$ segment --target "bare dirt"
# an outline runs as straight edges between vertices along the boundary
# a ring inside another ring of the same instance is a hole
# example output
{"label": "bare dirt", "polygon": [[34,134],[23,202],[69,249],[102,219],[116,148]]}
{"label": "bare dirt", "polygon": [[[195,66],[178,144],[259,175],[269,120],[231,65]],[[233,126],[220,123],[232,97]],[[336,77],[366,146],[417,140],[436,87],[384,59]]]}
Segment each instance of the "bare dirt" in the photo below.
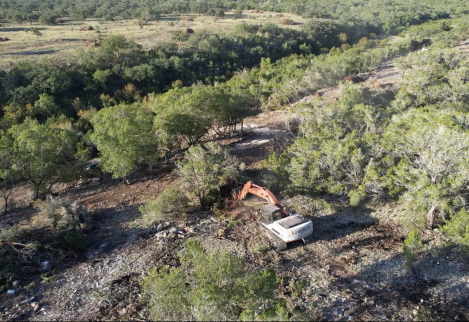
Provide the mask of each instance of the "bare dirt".
{"label": "bare dirt", "polygon": [[[130,177],[130,185],[124,185],[114,180],[108,180],[103,183],[93,180],[81,182],[78,187],[57,190],[58,195],[83,202],[92,218],[86,234],[91,245],[85,253],[76,257],[53,262],[55,271],[48,278],[40,277],[39,273],[24,275],[14,295],[0,294],[0,320],[122,320],[141,321],[147,318],[140,282],[147,272],[155,267],[177,265],[177,251],[186,238],[198,238],[208,251],[227,251],[244,257],[250,268],[273,268],[284,281],[279,291],[292,307],[306,311],[312,319],[327,320],[427,320],[434,318],[449,320],[469,320],[469,272],[467,260],[454,249],[444,246],[437,232],[428,232],[423,241],[425,248],[412,269],[408,268],[402,255],[402,243],[408,232],[398,224],[402,211],[396,204],[372,205],[357,208],[337,206],[328,210],[313,210],[302,213],[312,219],[315,230],[305,245],[293,245],[286,251],[278,252],[254,219],[253,213],[263,203],[254,197],[232,206],[226,214],[243,220],[234,225],[226,218],[218,218],[209,213],[193,213],[184,222],[163,224],[160,230],[143,224],[137,207],[151,196],[156,195],[169,186],[178,184],[178,178],[169,167],[158,171],[138,171]],[[245,121],[245,125],[251,135],[231,141],[231,152],[245,162],[249,170],[259,168],[260,162],[274,151],[278,151],[294,137],[289,125],[295,114],[295,107],[287,111],[262,113]],[[363,86],[371,88],[394,86],[400,77],[394,65],[390,62],[371,75]],[[33,209],[22,195],[26,193],[26,187],[21,187],[13,192],[18,206],[6,217],[0,218],[15,223],[30,218]],[[293,294],[290,285],[295,280],[305,281],[305,286],[299,294]],[[340,86],[324,91],[323,97],[332,100],[340,94]],[[20,303],[33,296],[39,307]]]}

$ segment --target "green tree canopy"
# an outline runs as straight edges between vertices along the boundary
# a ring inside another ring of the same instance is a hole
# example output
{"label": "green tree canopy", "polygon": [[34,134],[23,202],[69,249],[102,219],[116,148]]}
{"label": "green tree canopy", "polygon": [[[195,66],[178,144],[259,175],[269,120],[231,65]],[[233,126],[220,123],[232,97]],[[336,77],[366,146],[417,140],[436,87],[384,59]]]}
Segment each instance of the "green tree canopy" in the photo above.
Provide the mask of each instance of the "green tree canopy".
{"label": "green tree canopy", "polygon": [[283,320],[287,318],[287,312],[284,304],[281,300],[276,298],[278,285],[275,274],[272,270],[260,270],[248,271],[242,258],[226,253],[206,253],[198,241],[192,239],[185,242],[184,248],[179,255],[182,266],[180,268],[154,269],[144,281],[144,292],[149,302],[150,316],[152,320],[194,320],[198,321],[213,320],[223,321],[228,320],[252,320],[256,317],[261,320]]}
{"label": "green tree canopy", "polygon": [[409,213],[417,215],[416,219],[423,218],[422,214],[427,214],[426,223],[428,227],[432,226],[435,213],[444,214],[450,212],[453,207],[461,204],[464,199],[463,195],[467,193],[467,187],[469,183],[469,172],[468,168],[469,156],[467,152],[469,148],[469,134],[455,122],[452,115],[435,110],[419,110],[410,111],[395,119],[388,127],[383,136],[382,145],[387,150],[394,160],[391,159],[393,165],[384,178],[386,180],[391,193],[400,193]]}
{"label": "green tree canopy", "polygon": [[197,198],[201,209],[205,208],[207,195],[214,190],[218,192],[219,186],[228,182],[236,178],[240,167],[239,161],[235,157],[228,154],[228,148],[222,147],[212,142],[206,145],[205,149],[200,145],[190,147],[185,154],[184,160],[177,162],[177,170],[183,181],[183,188],[190,194]]}
{"label": "green tree canopy", "polygon": [[91,122],[94,127],[94,131],[90,136],[91,140],[95,143],[101,155],[101,166],[104,171],[112,173],[113,177],[125,179],[135,167],[137,163],[154,164],[157,160],[158,156],[156,135],[153,126],[153,112],[138,104],[132,105],[120,105],[108,107],[101,110],[92,117]]}
{"label": "green tree canopy", "polygon": [[37,120],[27,119],[21,124],[15,125],[7,132],[13,139],[12,144],[10,147],[13,160],[13,167],[21,172],[22,176],[33,184],[35,194],[35,198],[39,198],[40,193],[46,189],[48,184],[49,191],[54,182],[59,182],[63,179],[57,174],[64,172],[70,167],[70,162],[74,161],[77,137],[72,131],[49,127],[43,124],[39,124]]}

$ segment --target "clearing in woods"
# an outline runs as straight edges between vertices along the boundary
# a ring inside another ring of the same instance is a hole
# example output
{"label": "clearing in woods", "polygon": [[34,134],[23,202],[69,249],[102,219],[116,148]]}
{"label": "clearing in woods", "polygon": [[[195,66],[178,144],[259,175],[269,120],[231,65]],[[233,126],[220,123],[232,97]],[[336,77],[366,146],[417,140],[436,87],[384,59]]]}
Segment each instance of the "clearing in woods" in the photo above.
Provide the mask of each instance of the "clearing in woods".
{"label": "clearing in woods", "polygon": [[[184,240],[191,237],[199,239],[207,250],[224,250],[244,257],[250,267],[272,267],[286,282],[280,292],[293,306],[306,311],[313,319],[336,320],[424,320],[434,316],[447,320],[469,319],[468,308],[469,277],[467,267],[462,261],[444,256],[445,252],[452,251],[441,244],[436,232],[428,232],[423,241],[427,246],[427,250],[416,264],[413,271],[406,269],[402,253],[403,242],[408,232],[397,223],[402,210],[394,204],[359,207],[318,208],[299,197],[280,201],[285,205],[300,205],[303,213],[311,215],[315,229],[306,246],[296,246],[279,254],[255,222],[237,210],[252,211],[256,204],[248,202],[233,210],[245,221],[233,226],[227,218],[217,218],[201,212],[176,225],[167,223],[157,232],[154,227],[148,227],[141,221],[138,206],[167,187],[178,185],[178,178],[169,167],[158,172],[140,171],[130,176],[131,185],[125,186],[111,180],[103,183],[92,181],[75,188],[56,191],[62,196],[77,200],[86,205],[92,219],[87,234],[92,246],[83,256],[64,259],[57,267],[52,278],[45,280],[26,274],[15,296],[0,295],[0,316],[2,320],[95,320],[99,319],[142,320],[147,318],[139,282],[143,274],[153,267],[176,264],[176,251]],[[289,125],[296,116],[294,107],[289,110],[263,113],[248,119],[245,123],[251,135],[231,141],[231,152],[245,162],[248,169],[258,169],[261,161],[274,151],[280,151],[293,136]],[[398,84],[400,77],[394,65],[390,62],[370,75],[362,87],[379,89]],[[1,220],[4,225],[6,221],[17,222],[30,216],[32,209],[24,197],[26,186],[14,191],[17,208]],[[289,282],[303,280],[307,286],[293,297]],[[339,86],[325,90],[322,98],[332,100],[341,94]],[[19,303],[32,295],[42,308],[35,313],[31,306]],[[36,283],[29,287],[24,286],[32,282]]]}

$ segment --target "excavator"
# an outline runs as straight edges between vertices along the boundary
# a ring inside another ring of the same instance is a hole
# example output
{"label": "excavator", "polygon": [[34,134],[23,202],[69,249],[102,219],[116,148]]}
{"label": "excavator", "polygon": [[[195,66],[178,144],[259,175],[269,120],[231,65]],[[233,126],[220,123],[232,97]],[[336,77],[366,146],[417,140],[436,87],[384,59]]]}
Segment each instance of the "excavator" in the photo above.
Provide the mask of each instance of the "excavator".
{"label": "excavator", "polygon": [[248,181],[242,188],[235,188],[233,191],[235,199],[242,200],[250,193],[262,198],[269,202],[260,209],[261,218],[260,219],[260,225],[268,232],[270,237],[274,240],[278,250],[283,250],[287,249],[288,243],[301,240],[305,243],[305,238],[309,236],[313,231],[313,224],[310,220],[294,211],[287,213],[273,193],[266,188],[256,185],[252,181]]}

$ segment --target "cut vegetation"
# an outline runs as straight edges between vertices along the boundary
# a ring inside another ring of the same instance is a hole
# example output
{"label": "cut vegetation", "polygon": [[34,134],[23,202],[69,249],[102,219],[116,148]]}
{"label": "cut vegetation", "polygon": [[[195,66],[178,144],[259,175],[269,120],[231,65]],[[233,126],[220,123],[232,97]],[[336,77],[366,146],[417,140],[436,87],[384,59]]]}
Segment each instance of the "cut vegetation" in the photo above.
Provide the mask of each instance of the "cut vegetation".
{"label": "cut vegetation", "polygon": [[[408,3],[404,1],[355,1],[353,5],[312,0],[308,5],[290,1],[272,4],[188,2],[156,4],[152,10],[119,0],[112,7],[93,0],[81,3],[37,4],[24,0],[7,6],[0,0],[2,48],[0,92],[0,320],[294,320],[469,320],[468,172],[469,60],[469,10],[462,1]],[[232,190],[252,180],[282,198],[277,203],[304,216],[315,228],[305,241],[293,241],[286,250],[280,250],[259,225],[260,209],[266,209],[264,199],[253,196],[237,201]]]}

